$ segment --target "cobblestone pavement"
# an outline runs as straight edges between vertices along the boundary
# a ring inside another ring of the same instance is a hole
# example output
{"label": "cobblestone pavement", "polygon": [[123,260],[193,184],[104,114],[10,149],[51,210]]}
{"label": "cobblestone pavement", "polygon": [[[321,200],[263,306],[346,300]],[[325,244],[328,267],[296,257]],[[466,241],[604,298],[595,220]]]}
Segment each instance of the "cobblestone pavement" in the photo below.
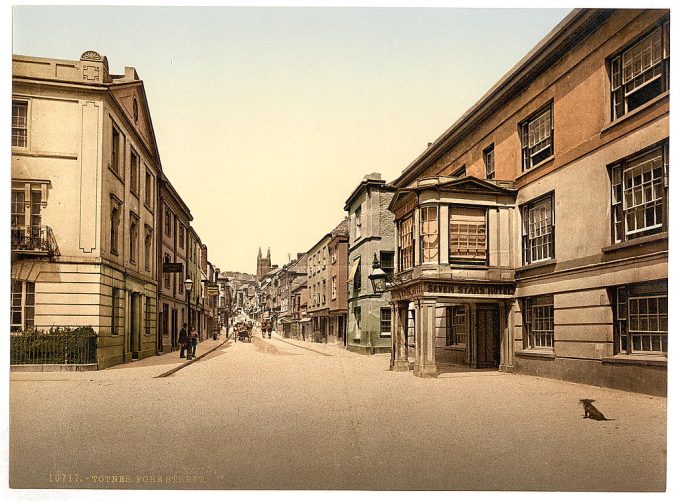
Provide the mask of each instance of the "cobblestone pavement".
{"label": "cobblestone pavement", "polygon": [[[146,365],[141,362],[110,370],[86,373],[12,373],[10,379],[10,486],[17,487],[121,488],[142,489],[212,488],[235,489],[391,489],[512,490],[664,490],[665,480],[666,399],[540,378],[492,372],[454,372],[429,380],[389,371],[387,355],[363,356],[334,347],[273,338],[264,340],[257,332],[251,343],[216,342],[214,351],[167,377],[156,377],[178,362]],[[610,421],[583,419],[581,398],[592,398]]]}

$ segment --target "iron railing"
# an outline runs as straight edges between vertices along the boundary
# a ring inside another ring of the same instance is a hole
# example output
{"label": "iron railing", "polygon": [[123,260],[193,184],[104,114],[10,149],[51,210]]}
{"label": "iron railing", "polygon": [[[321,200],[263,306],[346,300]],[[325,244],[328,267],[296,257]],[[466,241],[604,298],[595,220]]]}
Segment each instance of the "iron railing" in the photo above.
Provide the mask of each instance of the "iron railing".
{"label": "iron railing", "polygon": [[51,228],[47,226],[27,225],[29,226],[11,226],[11,248],[13,252],[26,253],[44,254],[52,256],[59,255],[57,243]]}
{"label": "iron railing", "polygon": [[67,333],[11,333],[10,338],[10,365],[37,364],[63,364],[67,365],[92,364],[97,364],[97,334]]}

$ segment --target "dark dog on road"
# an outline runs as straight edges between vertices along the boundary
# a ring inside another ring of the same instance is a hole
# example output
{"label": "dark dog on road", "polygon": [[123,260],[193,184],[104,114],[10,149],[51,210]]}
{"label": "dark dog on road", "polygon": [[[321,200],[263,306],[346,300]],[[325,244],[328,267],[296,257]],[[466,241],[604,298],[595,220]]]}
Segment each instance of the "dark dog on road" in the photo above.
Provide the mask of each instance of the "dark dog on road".
{"label": "dark dog on road", "polygon": [[583,419],[589,418],[594,420],[601,421],[607,421],[612,420],[605,417],[592,403],[596,401],[592,399],[581,399],[580,401],[584,408],[584,413]]}

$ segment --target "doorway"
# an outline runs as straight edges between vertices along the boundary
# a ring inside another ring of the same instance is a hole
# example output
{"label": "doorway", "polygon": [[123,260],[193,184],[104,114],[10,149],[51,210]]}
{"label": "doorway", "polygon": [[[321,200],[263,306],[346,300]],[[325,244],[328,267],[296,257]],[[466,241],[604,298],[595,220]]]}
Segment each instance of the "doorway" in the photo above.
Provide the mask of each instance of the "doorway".
{"label": "doorway", "polygon": [[478,304],[477,309],[476,358],[476,362],[475,366],[478,368],[498,368],[500,361],[500,318],[498,305],[494,304]]}
{"label": "doorway", "polygon": [[132,358],[138,358],[139,352],[139,324],[138,320],[140,309],[140,301],[141,297],[139,293],[130,293],[130,304],[129,313],[130,311],[129,323],[130,327],[129,332],[129,347],[128,351],[132,354]]}

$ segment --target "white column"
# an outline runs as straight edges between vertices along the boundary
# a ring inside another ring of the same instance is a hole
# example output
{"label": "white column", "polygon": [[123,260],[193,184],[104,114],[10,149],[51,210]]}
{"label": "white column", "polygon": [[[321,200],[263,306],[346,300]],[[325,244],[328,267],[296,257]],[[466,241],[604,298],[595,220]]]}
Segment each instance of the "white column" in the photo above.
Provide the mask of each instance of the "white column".
{"label": "white column", "polygon": [[414,375],[421,377],[437,377],[437,370],[435,360],[436,307],[436,299],[418,299],[416,303],[416,356],[414,370]]}

